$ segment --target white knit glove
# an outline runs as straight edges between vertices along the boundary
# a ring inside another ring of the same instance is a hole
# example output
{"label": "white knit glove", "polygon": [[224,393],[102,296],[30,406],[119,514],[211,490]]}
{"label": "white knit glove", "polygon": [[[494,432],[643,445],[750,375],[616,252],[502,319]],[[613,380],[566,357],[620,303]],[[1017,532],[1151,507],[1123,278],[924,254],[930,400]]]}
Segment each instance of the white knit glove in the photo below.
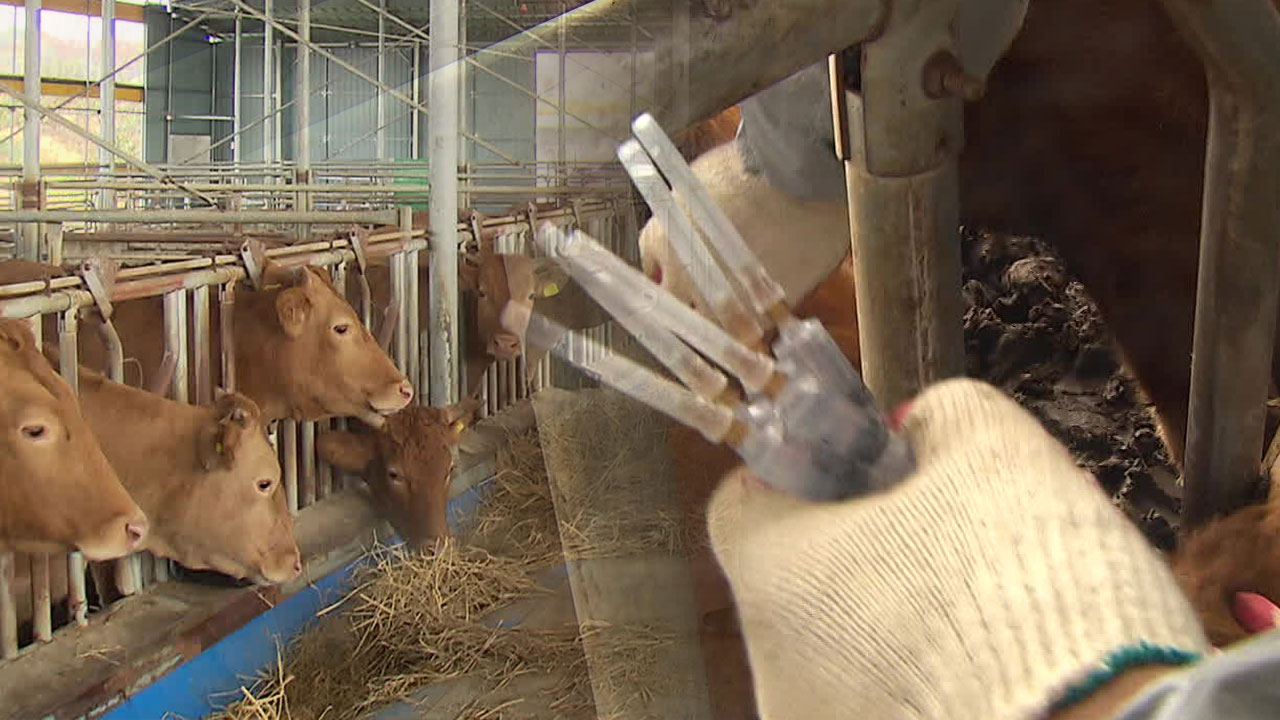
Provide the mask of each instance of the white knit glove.
{"label": "white knit glove", "polygon": [[710,541],[734,593],[754,678],[757,706],[763,720],[838,718],[968,718],[990,720],[1041,716],[1071,688],[1075,696],[1111,677],[1107,669],[1148,662],[1188,662],[1209,649],[1196,617],[1161,558],[1064,449],[1031,415],[997,389],[976,381],[956,378],[924,390],[906,415],[902,425],[917,453],[918,470],[895,491],[865,499],[813,505],[770,490],[741,469],[731,472],[715,493],[708,510]]}

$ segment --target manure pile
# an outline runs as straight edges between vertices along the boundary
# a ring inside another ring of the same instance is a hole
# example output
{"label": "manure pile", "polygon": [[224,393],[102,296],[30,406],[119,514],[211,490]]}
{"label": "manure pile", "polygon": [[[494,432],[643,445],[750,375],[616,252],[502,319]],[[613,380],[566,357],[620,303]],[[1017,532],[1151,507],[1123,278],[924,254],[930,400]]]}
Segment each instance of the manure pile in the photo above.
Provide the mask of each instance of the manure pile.
{"label": "manure pile", "polygon": [[965,231],[962,235],[964,259],[965,336],[968,374],[1000,386],[1040,419],[1047,429],[1068,447],[1158,549],[1171,550],[1175,544],[1181,504],[1177,473],[1157,432],[1151,407],[1131,376],[1121,366],[1115,346],[1097,308],[1081,284],[1068,275],[1061,262],[1047,244],[1036,238]]}

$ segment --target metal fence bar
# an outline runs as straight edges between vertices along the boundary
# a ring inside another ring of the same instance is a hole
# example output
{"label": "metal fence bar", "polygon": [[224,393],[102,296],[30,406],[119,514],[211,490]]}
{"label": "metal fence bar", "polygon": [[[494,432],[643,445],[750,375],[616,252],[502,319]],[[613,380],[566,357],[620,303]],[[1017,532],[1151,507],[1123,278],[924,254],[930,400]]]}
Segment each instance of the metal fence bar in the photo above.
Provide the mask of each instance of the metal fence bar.
{"label": "metal fence bar", "polygon": [[213,400],[213,380],[211,351],[210,317],[211,309],[210,302],[211,294],[209,285],[194,288],[192,296],[194,327],[192,337],[192,343],[194,355],[195,383],[195,403],[208,406]]}
{"label": "metal fence bar", "polygon": [[15,558],[13,553],[2,553],[0,557],[0,658],[9,659],[17,656],[19,648],[18,642],[16,609],[12,591],[14,566]]}
{"label": "metal fence bar", "polygon": [[[235,298],[234,283],[245,275],[236,256],[222,254],[122,269],[118,275],[111,299],[120,301],[161,295],[165,302],[166,348],[178,356],[171,393],[179,401],[211,402],[219,364],[223,388],[235,389],[233,325]],[[431,339],[418,312],[420,250],[426,246],[424,239],[407,240],[396,238],[371,238],[366,247],[371,258],[388,257],[400,272],[393,272],[393,301],[401,303],[397,364],[421,384],[417,389],[418,400],[427,405]],[[0,316],[31,317],[34,330],[40,337],[42,314],[58,313],[62,375],[77,388],[76,316],[79,309],[94,305],[80,278],[63,276],[50,283],[0,285]],[[280,454],[290,510],[295,514],[319,499],[346,487],[345,478],[314,455],[315,424],[284,420],[272,428],[272,442]],[[481,377],[482,416],[495,414],[551,383],[550,358],[545,358],[531,372],[523,355],[515,360],[491,363]],[[336,285],[345,289],[347,263],[355,257],[345,239],[269,250],[268,255],[287,265],[329,265]],[[116,586],[128,596],[141,587],[168,579],[168,562],[147,553],[137,553],[116,564]],[[16,602],[5,571],[0,573],[0,657],[13,657],[18,651]],[[67,602],[74,623],[87,625],[84,559],[76,553],[65,556],[70,580]],[[53,636],[51,601],[48,627],[42,625],[41,596],[54,599],[43,576],[50,575],[33,557],[33,631],[38,640]],[[500,252],[529,253],[527,221],[511,219],[507,228],[486,220],[486,233],[499,227],[497,246]],[[600,239],[616,237],[618,245],[633,255],[634,240],[624,243],[631,233],[618,231],[625,218],[592,216],[589,226]],[[221,333],[221,353],[213,358],[211,299],[216,285],[220,316],[216,331]],[[591,330],[590,337],[612,339],[611,325]],[[564,223],[570,212],[548,211],[543,217]],[[13,574],[14,557],[0,558],[0,569]],[[343,429],[347,423],[340,419],[330,424]],[[412,219],[408,213],[399,212],[397,220]],[[188,321],[187,291],[192,295]],[[141,239],[135,245],[145,247],[150,239]],[[366,312],[365,321],[377,321]],[[617,213],[620,203],[609,205]]]}
{"label": "metal fence bar", "polygon": [[299,508],[304,508],[314,504],[317,498],[317,480],[315,446],[316,422],[312,421],[300,422],[300,448],[302,463],[301,472],[298,479]]}
{"label": "metal fence bar", "polygon": [[[79,370],[77,341],[78,319],[78,310],[70,307],[59,315],[59,336],[60,374],[78,397],[79,391],[78,374]],[[68,587],[68,610],[75,623],[82,626],[87,624],[87,595],[85,583],[85,563],[81,553],[74,552],[67,555]]]}
{"label": "metal fence bar", "polygon": [[283,419],[277,424],[280,438],[279,442],[288,508],[292,514],[296,515],[299,509],[298,482],[297,422],[291,419]]}

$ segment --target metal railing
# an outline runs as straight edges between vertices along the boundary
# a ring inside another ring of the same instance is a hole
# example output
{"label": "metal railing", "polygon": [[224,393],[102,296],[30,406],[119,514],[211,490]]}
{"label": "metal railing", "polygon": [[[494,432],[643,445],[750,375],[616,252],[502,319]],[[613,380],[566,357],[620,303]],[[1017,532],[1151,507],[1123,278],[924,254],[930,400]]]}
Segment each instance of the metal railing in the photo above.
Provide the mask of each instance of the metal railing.
{"label": "metal railing", "polygon": [[[227,390],[236,387],[230,319],[235,309],[235,283],[248,279],[248,272],[239,254],[216,253],[120,269],[109,292],[111,302],[163,296],[165,346],[178,360],[168,396],[178,401],[210,404],[216,380]],[[76,553],[63,556],[0,556],[0,673],[6,661],[91,621],[83,557]],[[428,248],[424,230],[413,230],[407,207],[400,212],[402,230],[371,235],[363,247],[367,259],[387,258],[391,269],[390,300],[401,309],[391,345],[392,360],[415,384],[415,403],[427,404],[430,363],[438,361],[422,332],[426,320],[417,314],[418,268]],[[496,251],[533,254],[532,221],[581,227],[627,259],[638,261],[636,206],[616,200],[582,200],[567,208],[486,220],[482,226],[486,235],[496,231]],[[82,309],[96,307],[95,298],[83,276],[67,275],[51,279],[0,286],[0,316],[29,318],[39,339],[45,316],[56,316],[62,375],[76,388],[78,317]],[[288,506],[296,516],[321,499],[348,490],[348,480],[317,457],[314,445],[318,423],[280,420],[271,438],[279,454]],[[481,383],[482,417],[497,413],[551,382],[550,357],[544,358],[525,383],[525,357],[490,364]],[[329,268],[336,287],[344,291],[356,257],[350,236],[336,236],[329,239],[267,249],[265,255],[285,268],[306,265]],[[126,597],[170,578],[170,563],[144,552],[114,563],[115,584]],[[31,639],[20,644],[12,572],[16,564],[29,568],[31,603]],[[98,368],[123,383],[123,359],[127,354],[113,330],[108,333],[110,368]],[[65,618],[56,623],[49,580],[68,578]],[[377,314],[360,296],[348,299],[370,329]],[[614,332],[610,322],[585,333],[610,348]],[[460,244],[479,242],[468,224],[459,224]],[[221,358],[211,357],[213,332],[221,333]],[[219,303],[221,323],[211,327],[212,303]],[[323,423],[344,428],[347,419],[332,419]],[[51,571],[58,563],[66,567],[65,573]]]}

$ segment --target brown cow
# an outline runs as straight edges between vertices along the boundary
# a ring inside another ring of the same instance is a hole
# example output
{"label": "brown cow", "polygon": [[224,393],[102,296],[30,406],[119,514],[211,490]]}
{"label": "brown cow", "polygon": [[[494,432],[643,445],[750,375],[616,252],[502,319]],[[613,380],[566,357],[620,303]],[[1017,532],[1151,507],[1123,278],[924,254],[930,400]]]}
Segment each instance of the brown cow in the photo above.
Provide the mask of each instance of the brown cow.
{"label": "brown cow", "polygon": [[[84,417],[128,491],[146,512],[152,526],[145,539],[133,549],[149,551],[195,570],[209,569],[234,577],[266,584],[289,582],[301,572],[301,559],[285,497],[279,463],[266,435],[256,403],[237,393],[223,394],[212,408],[190,405],[112,381],[84,367],[80,372],[80,400]],[[29,570],[20,561],[14,576],[19,621],[31,619]],[[53,563],[50,574],[51,597],[56,606],[66,598],[67,569],[64,563]],[[107,602],[121,596],[121,590],[103,581],[110,575],[94,567],[98,593]],[[46,343],[45,355],[56,362],[57,350]]]}
{"label": "brown cow", "polygon": [[362,476],[370,488],[375,507],[412,549],[422,549],[449,535],[446,510],[455,449],[478,404],[470,399],[445,408],[410,406],[387,418],[382,428],[365,432],[322,431],[316,439],[316,446],[321,458],[336,467]]}
{"label": "brown cow", "polygon": [[[565,276],[551,260],[533,258],[519,254],[493,252],[491,243],[482,242],[478,252],[459,257],[459,313],[464,331],[460,347],[466,375],[465,396],[475,395],[485,369],[496,360],[514,360],[524,351],[524,337],[535,299],[556,283],[563,283]],[[383,259],[369,264],[368,279],[375,307],[380,311],[390,302],[390,272],[388,260]],[[420,330],[425,330],[431,308],[429,302],[429,265],[420,261],[418,272]],[[358,280],[353,273],[348,276],[349,289],[353,292]]]}
{"label": "brown cow", "polygon": [[[360,321],[358,315],[321,269],[308,266],[296,269],[287,285],[256,290],[241,287],[236,290],[233,330],[237,390],[258,404],[265,422],[283,418],[308,421],[351,415],[376,426],[383,417],[406,406],[414,396],[412,386]],[[164,349],[163,302],[159,297],[116,303],[113,321],[129,357],[137,359],[146,378],[160,367]],[[89,367],[106,368],[106,349],[97,332],[83,332],[81,339],[82,362]],[[218,358],[222,349],[220,333],[211,333],[212,357]],[[221,307],[213,302],[210,317],[211,328],[219,327]],[[268,268],[267,278],[288,275]]]}
{"label": "brown cow", "polygon": [[737,131],[741,118],[740,108],[735,105],[706,120],[700,122],[680,132],[674,134],[672,141],[685,160],[690,162],[708,151],[733,139]]}
{"label": "brown cow", "polygon": [[57,374],[42,355],[26,320],[0,318],[0,415],[4,426],[0,446],[0,552],[62,552],[76,549],[92,560],[105,560],[127,555],[148,537],[148,518],[127,492],[91,430],[69,385]]}
{"label": "brown cow", "polygon": [[1210,521],[1190,532],[1172,556],[1171,562],[1176,578],[1198,612],[1210,641],[1217,646],[1225,646],[1248,637],[1251,633],[1239,623],[1232,610],[1232,599],[1236,592],[1255,592],[1274,599],[1280,599],[1280,504],[1273,501],[1268,504],[1249,506]]}
{"label": "brown cow", "polygon": [[267,437],[259,406],[241,393],[223,393],[210,408],[179,402],[110,380],[95,371],[81,369],[81,404],[86,418],[127,489],[152,519],[152,531],[142,548],[193,569],[211,569],[235,577],[267,583],[284,583],[296,577],[302,568],[299,551],[293,535],[293,523],[287,507],[278,459]]}

